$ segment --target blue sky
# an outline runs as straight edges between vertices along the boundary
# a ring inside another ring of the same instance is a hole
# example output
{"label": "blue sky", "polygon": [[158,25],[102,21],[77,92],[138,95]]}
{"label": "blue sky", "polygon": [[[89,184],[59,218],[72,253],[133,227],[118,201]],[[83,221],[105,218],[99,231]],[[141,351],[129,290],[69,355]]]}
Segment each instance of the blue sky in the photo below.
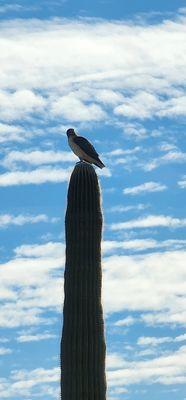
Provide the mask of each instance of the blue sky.
{"label": "blue sky", "polygon": [[185,400],[186,364],[185,263],[185,195],[186,181],[185,122],[186,106],[185,83],[186,55],[186,12],[185,1],[105,1],[67,1],[39,1],[0,2],[0,141],[1,145],[0,162],[0,238],[1,242],[0,295],[1,306],[0,317],[0,397],[14,400],[55,399],[59,398],[59,346],[62,324],[63,278],[65,256],[64,221],[68,181],[76,159],[68,147],[65,132],[67,128],[73,127],[92,142],[106,165],[105,169],[97,171],[102,189],[104,220],[103,244],[103,300],[107,346],[107,364],[108,400],[168,399]]}

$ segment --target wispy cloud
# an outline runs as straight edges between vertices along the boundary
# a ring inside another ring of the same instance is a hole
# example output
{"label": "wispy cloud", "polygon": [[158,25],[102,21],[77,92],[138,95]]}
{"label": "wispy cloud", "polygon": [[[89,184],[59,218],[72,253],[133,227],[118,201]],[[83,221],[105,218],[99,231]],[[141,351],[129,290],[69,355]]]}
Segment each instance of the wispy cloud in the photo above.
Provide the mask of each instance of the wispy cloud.
{"label": "wispy cloud", "polygon": [[35,165],[35,166],[44,164],[48,164],[68,162],[72,162],[76,160],[77,160],[77,158],[72,152],[62,151],[52,151],[54,150],[42,151],[38,150],[32,151],[26,150],[28,151],[12,151],[7,154],[4,158],[1,163],[4,167],[11,168],[16,164],[25,163],[29,165]]}
{"label": "wispy cloud", "polygon": [[169,152],[162,157],[162,160],[167,162],[171,161],[169,162],[185,162],[186,160],[186,153],[184,153],[180,151],[171,151]]}
{"label": "wispy cloud", "polygon": [[[27,185],[31,184],[38,185],[46,183],[59,183],[68,181],[70,177],[72,171],[72,167],[66,168],[54,168],[50,165],[46,165],[48,166],[37,168],[38,169],[24,171],[22,170],[17,170],[0,174],[0,187],[14,186],[19,185]],[[97,174],[100,176],[108,177],[108,178],[112,176],[111,172],[109,168],[105,168],[102,170],[97,170]],[[47,159],[49,160],[51,155],[47,154],[42,161],[42,155],[41,157],[40,164],[45,163]],[[33,159],[31,154],[30,162],[37,163],[39,164],[39,160],[37,161]],[[71,159],[71,155],[68,155],[67,158]],[[54,156],[53,162],[55,162],[55,158]],[[24,154],[23,157],[24,159]],[[58,159],[58,154],[57,157]],[[52,165],[52,160],[51,163]]]}
{"label": "wispy cloud", "polygon": [[108,153],[105,154],[110,157],[115,157],[123,155],[128,155],[133,154],[139,152],[141,148],[138,146],[135,147],[131,149],[124,149],[126,150],[119,148],[114,150]]}
{"label": "wispy cloud", "polygon": [[181,189],[185,189],[186,187],[186,176],[182,176],[184,177],[179,181],[178,180],[178,184]]}
{"label": "wispy cloud", "polygon": [[16,225],[21,226],[25,224],[34,224],[42,222],[52,222],[47,215],[43,214],[35,215],[37,216],[27,215],[23,215],[21,214],[16,216],[9,214],[1,214],[0,217],[0,228],[4,228],[10,225]]}
{"label": "wispy cloud", "polygon": [[[0,14],[13,13],[13,12],[16,13],[21,12],[34,11],[41,7],[35,6],[29,5],[31,6],[26,5],[18,4],[20,3],[14,4],[9,3],[0,5]],[[66,0],[62,0],[64,1]]]}
{"label": "wispy cloud", "polygon": [[0,13],[3,14],[10,11],[18,11],[22,10],[23,7],[19,4],[3,4],[5,5],[0,5]]}
{"label": "wispy cloud", "polygon": [[141,316],[141,320],[146,324],[150,326],[159,326],[166,325],[170,324],[175,327],[179,325],[181,326],[185,326],[186,324],[186,312],[182,308],[178,309],[176,304],[175,310],[170,311],[161,311],[154,313],[155,312],[147,313],[142,313]]}
{"label": "wispy cloud", "polygon": [[156,249],[161,248],[173,250],[178,249],[184,249],[186,245],[186,240],[178,239],[159,241],[152,239],[144,238],[146,239],[137,239],[121,241],[103,241],[102,244],[102,250],[104,254],[112,253],[119,249],[122,250],[128,250],[132,252],[138,252],[143,251],[149,249]]}
{"label": "wispy cloud", "polygon": [[96,171],[98,176],[103,176],[108,178],[112,176],[112,173],[110,169],[106,167],[107,168],[101,169],[97,169],[97,171]]}
{"label": "wispy cloud", "polygon": [[4,337],[1,337],[0,339],[0,343],[8,343],[9,341],[10,340]]}
{"label": "wispy cloud", "polygon": [[149,207],[149,205],[147,204],[142,204],[132,205],[124,206],[120,204],[115,206],[114,206],[106,210],[106,212],[121,213],[131,211],[138,211],[143,210]]}
{"label": "wispy cloud", "polygon": [[149,216],[132,220],[131,220],[124,222],[114,223],[110,225],[110,229],[114,231],[114,230],[129,229],[139,228],[160,227],[177,228],[186,226],[186,219],[184,219],[174,218],[170,216],[158,215],[149,215]]}
{"label": "wispy cloud", "polygon": [[107,253],[115,251],[119,249],[131,250],[135,251],[139,250],[138,251],[156,247],[157,244],[155,240],[151,239],[133,239],[135,240],[127,241],[121,241],[123,242],[117,241],[103,241],[102,245],[102,249],[104,253]]}
{"label": "wispy cloud", "polygon": [[12,350],[8,348],[2,347],[0,347],[0,356],[12,353]]}
{"label": "wispy cloud", "polygon": [[47,167],[45,168],[39,168],[34,170],[28,171],[22,171],[8,172],[0,175],[0,186],[6,187],[7,186],[23,185],[32,184],[36,184],[36,185],[45,183],[49,182],[52,183],[56,183],[68,181],[70,174],[71,170],[69,169],[55,168]]}
{"label": "wispy cloud", "polygon": [[[164,385],[180,383],[185,383],[186,357],[186,346],[181,346],[178,350],[170,352],[159,357],[156,357],[149,360],[141,361],[126,361],[120,357],[120,364],[117,368],[114,363],[113,366],[109,365],[111,370],[107,372],[108,381],[110,386],[126,386],[137,383],[141,383],[145,382],[147,384],[159,383]],[[117,356],[117,352],[115,356]]]}
{"label": "wispy cloud", "polygon": [[16,125],[12,125],[1,123],[0,124],[0,143],[12,141],[22,142],[25,140],[25,136],[30,136],[27,134],[25,134],[25,130],[20,126]]}
{"label": "wispy cloud", "polygon": [[15,248],[14,253],[15,251],[16,256],[21,257],[45,257],[43,258],[50,257],[55,257],[53,258],[59,257],[59,258],[64,256],[64,244],[60,242],[48,242],[44,244],[23,245],[20,246]]}
{"label": "wispy cloud", "polygon": [[129,316],[125,318],[117,321],[114,325],[117,326],[128,326],[126,327],[133,325],[137,320],[137,319],[131,316]]}
{"label": "wispy cloud", "polygon": [[150,171],[165,164],[178,163],[184,163],[186,160],[186,153],[183,152],[175,149],[175,150],[170,151],[162,156],[158,158],[156,158],[150,161],[143,164],[143,169],[146,171]]}
{"label": "wispy cloud", "polygon": [[138,345],[143,346],[157,346],[166,343],[175,342],[179,342],[186,341],[186,334],[182,334],[184,335],[180,335],[174,338],[172,337],[144,337],[144,336],[139,338],[137,342]]}
{"label": "wispy cloud", "polygon": [[141,193],[152,192],[158,192],[163,191],[167,189],[167,186],[163,184],[161,184],[157,182],[147,182],[140,185],[129,188],[125,188],[123,191],[124,194],[136,195]]}
{"label": "wispy cloud", "polygon": [[59,382],[60,371],[59,368],[43,369],[45,368],[37,368],[33,370],[12,370],[9,378],[4,378],[1,383],[0,390],[0,395],[2,399],[7,398],[17,398],[15,397],[21,398],[33,396],[42,397],[40,398],[46,397],[46,392],[52,398],[56,399],[59,394],[59,389],[52,384]]}
{"label": "wispy cloud", "polygon": [[[120,120],[120,122],[117,122],[118,127],[120,127],[126,136],[128,136],[136,139],[139,140],[146,138],[149,134],[148,130],[140,123],[135,121],[136,122],[131,121],[133,122],[125,121],[123,124]],[[157,132],[153,131],[151,132],[151,136],[153,136],[157,135]]]}
{"label": "wispy cloud", "polygon": [[37,333],[37,334],[30,335],[32,334],[26,334],[20,335],[17,337],[17,341],[22,343],[27,342],[34,342],[44,340],[52,339],[56,338],[56,335],[49,333]]}

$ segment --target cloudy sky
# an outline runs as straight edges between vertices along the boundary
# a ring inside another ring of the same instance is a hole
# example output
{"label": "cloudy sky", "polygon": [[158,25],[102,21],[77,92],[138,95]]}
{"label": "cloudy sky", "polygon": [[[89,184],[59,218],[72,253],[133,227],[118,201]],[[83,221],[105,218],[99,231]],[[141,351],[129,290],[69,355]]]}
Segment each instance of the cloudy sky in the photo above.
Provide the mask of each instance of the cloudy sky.
{"label": "cloudy sky", "polygon": [[185,82],[186,60],[186,4],[184,0],[164,1],[133,0],[55,1],[0,1],[0,196],[1,202],[0,221],[1,257],[0,280],[0,370],[0,398],[14,400],[59,399],[59,348],[62,320],[64,257],[64,221],[68,180],[77,158],[68,149],[65,131],[72,126],[93,143],[107,167],[101,171],[97,169],[102,190],[104,219],[103,244],[103,300],[107,346],[107,366],[108,400],[169,400],[185,400],[186,376],[186,284],[185,233],[186,229],[185,204],[186,172],[183,165],[186,160],[184,144],[186,105]]}

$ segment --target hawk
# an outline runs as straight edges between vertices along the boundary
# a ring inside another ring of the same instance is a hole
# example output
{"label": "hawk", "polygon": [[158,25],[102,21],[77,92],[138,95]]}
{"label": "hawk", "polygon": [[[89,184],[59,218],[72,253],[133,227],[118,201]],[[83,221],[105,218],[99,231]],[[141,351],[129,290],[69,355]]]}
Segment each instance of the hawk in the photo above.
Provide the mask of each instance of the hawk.
{"label": "hawk", "polygon": [[77,135],[74,130],[75,129],[68,129],[66,133],[68,138],[68,141],[69,145],[74,153],[79,157],[80,161],[85,161],[91,164],[93,164],[99,167],[100,168],[104,168],[105,166],[101,160],[100,161],[99,156],[92,144],[85,138]]}

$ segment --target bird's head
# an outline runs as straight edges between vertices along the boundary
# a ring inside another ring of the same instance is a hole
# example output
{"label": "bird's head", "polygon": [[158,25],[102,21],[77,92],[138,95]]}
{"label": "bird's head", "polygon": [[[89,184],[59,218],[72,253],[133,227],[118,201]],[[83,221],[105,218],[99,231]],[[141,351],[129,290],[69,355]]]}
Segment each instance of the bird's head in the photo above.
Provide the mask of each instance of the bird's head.
{"label": "bird's head", "polygon": [[74,130],[74,129],[71,128],[67,130],[66,133],[68,137],[72,136],[76,136],[76,134]]}

